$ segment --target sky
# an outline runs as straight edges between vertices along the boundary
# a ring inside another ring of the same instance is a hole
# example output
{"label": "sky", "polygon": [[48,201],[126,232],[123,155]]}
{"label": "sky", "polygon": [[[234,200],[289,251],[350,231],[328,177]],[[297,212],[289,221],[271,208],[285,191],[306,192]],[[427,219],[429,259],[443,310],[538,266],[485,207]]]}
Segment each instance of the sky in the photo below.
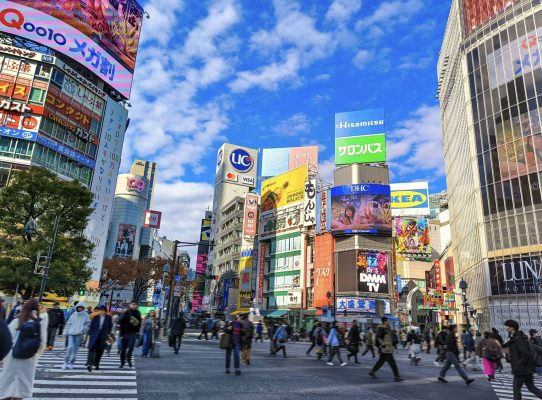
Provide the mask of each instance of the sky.
{"label": "sky", "polygon": [[436,64],[452,0],[162,0],[146,0],[141,3],[150,16],[144,22],[132,93],[130,113],[131,123],[125,140],[121,171],[126,172],[134,159],[152,160],[159,164],[153,209],[163,212],[161,235],[183,241],[197,241],[200,222],[211,203],[217,150],[225,142],[255,148],[286,147],[314,144],[319,146],[319,171],[322,178],[331,182],[334,168],[334,113],[371,108],[384,108],[386,113],[387,154],[392,182],[429,181],[430,192],[435,193],[446,188],[439,106],[436,98],[437,82]]}

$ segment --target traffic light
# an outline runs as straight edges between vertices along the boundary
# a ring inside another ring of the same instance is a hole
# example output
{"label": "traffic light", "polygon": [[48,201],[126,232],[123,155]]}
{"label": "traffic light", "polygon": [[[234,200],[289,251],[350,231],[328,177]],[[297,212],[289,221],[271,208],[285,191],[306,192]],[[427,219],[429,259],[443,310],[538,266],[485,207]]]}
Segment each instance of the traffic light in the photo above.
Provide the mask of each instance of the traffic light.
{"label": "traffic light", "polygon": [[85,294],[85,288],[79,288],[78,293],[79,296],[84,296]]}

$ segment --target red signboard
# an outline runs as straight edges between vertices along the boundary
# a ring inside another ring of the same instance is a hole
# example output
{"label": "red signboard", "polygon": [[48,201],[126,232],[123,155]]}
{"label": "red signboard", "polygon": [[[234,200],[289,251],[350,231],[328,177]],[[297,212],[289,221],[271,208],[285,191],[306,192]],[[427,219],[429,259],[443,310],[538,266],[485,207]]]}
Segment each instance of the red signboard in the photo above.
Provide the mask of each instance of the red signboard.
{"label": "red signboard", "polygon": [[89,115],[85,113],[78,107],[64,100],[58,96],[50,92],[48,92],[46,100],[46,108],[51,111],[61,115],[65,117],[77,126],[79,126],[86,130],[89,130],[91,125],[91,119]]}
{"label": "red signboard", "polygon": [[261,243],[260,246],[259,258],[258,279],[258,303],[261,307],[262,304],[263,306],[264,283],[265,265],[265,244]]}
{"label": "red signboard", "polygon": [[464,22],[467,35],[491,19],[491,18],[520,0],[464,0],[463,5]]}
{"label": "red signboard", "polygon": [[144,227],[148,227],[158,229],[160,229],[161,223],[161,217],[162,213],[157,211],[150,210],[146,210],[145,214],[145,218]]}
{"label": "red signboard", "polygon": [[329,233],[315,236],[315,243],[314,276],[314,307],[317,308],[334,304],[334,298],[327,299],[327,292],[334,293],[334,241],[333,236]]}
{"label": "red signboard", "polygon": [[435,277],[436,289],[440,291],[442,290],[443,286],[442,278],[441,274],[440,261],[438,260],[434,260],[433,262]]}

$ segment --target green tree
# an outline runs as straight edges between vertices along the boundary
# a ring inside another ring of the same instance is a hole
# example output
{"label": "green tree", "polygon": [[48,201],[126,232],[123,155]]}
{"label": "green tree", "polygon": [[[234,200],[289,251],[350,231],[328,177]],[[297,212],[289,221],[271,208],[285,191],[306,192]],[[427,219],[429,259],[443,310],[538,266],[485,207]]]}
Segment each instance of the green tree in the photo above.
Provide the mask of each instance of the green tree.
{"label": "green tree", "polygon": [[[26,171],[17,173],[11,180],[8,186],[0,190],[0,289],[12,293],[18,285],[25,298],[35,296],[39,290],[41,277],[33,272],[38,252],[43,256],[47,255],[48,243],[52,238],[55,216],[60,215],[60,221],[57,238],[52,258],[46,290],[64,296],[69,296],[90,279],[92,271],[86,266],[94,245],[82,234],[91,213],[92,193],[76,181],[64,181],[51,172],[43,168],[33,167]],[[39,235],[28,235],[23,228],[32,220],[37,221]]]}

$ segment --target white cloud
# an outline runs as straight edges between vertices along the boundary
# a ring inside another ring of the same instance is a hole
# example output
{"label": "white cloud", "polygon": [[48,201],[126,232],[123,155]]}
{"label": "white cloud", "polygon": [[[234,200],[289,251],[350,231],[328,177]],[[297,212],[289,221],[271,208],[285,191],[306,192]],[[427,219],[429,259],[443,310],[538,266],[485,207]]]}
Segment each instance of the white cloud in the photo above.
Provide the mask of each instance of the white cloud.
{"label": "white cloud", "polygon": [[318,171],[320,179],[324,181],[328,182],[332,184],[334,183],[334,172],[336,168],[334,157],[333,155],[331,158],[319,162]]}
{"label": "white cloud", "polygon": [[353,59],[353,64],[359,69],[363,69],[367,63],[367,62],[371,60],[372,56],[371,52],[367,50],[359,50],[356,54]]}
{"label": "white cloud", "polygon": [[331,99],[331,96],[327,94],[316,94],[311,99],[314,104],[318,104],[329,100]]}
{"label": "white cloud", "polygon": [[151,41],[156,41],[161,45],[166,45],[170,39],[174,32],[174,28],[177,22],[177,17],[176,13],[180,12],[183,8],[184,4],[184,0],[152,0],[145,5],[145,9],[148,13],[150,17],[149,19],[144,18],[143,23],[141,45],[143,45]]}
{"label": "white cloud", "polygon": [[377,24],[389,27],[397,23],[403,23],[408,21],[412,16],[423,8],[423,0],[395,0],[391,1],[382,2],[371,15],[359,21],[356,25],[356,29],[360,30],[361,29],[369,28]]}
{"label": "white cloud", "polygon": [[330,6],[327,12],[325,17],[327,21],[334,21],[338,23],[343,23],[348,21],[352,18],[353,14],[357,13],[361,8],[361,0],[334,0]]}
{"label": "white cloud", "polygon": [[281,135],[288,136],[296,136],[310,133],[311,127],[310,120],[305,114],[301,113],[297,113],[286,119],[279,122],[273,129],[273,131]]}
{"label": "white cloud", "polygon": [[411,56],[402,57],[398,69],[422,69],[426,68],[433,63],[433,57],[429,56],[425,57],[420,57],[415,55]]}
{"label": "white cloud", "polygon": [[441,117],[439,106],[431,106],[423,105],[412,113],[410,118],[399,123],[397,128],[393,130],[388,137],[387,146],[387,156],[391,166],[395,173],[400,177],[415,171],[425,171],[435,176],[442,176],[444,173],[444,159],[442,138]]}
{"label": "white cloud", "polygon": [[326,73],[325,74],[321,74],[316,76],[314,79],[316,81],[326,81],[330,79],[331,75]]}

